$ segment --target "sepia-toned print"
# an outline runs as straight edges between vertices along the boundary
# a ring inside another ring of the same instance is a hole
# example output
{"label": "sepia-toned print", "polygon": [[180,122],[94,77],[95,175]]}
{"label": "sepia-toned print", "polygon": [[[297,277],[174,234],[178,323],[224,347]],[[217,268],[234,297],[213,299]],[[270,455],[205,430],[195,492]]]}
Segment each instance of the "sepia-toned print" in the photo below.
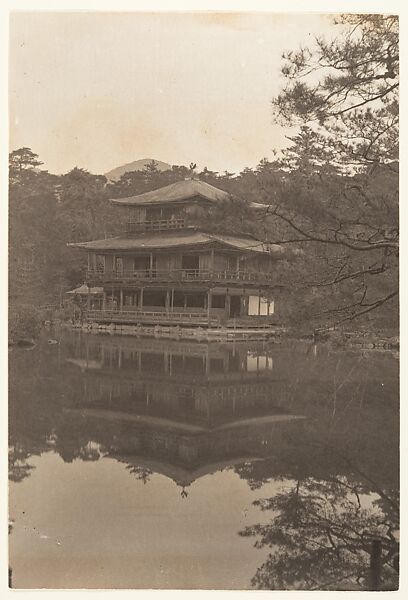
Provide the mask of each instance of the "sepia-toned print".
{"label": "sepia-toned print", "polygon": [[21,12],[10,14],[9,100],[10,104],[9,213],[9,587],[18,589],[391,591],[399,589],[399,161],[398,138],[399,28],[398,15],[247,12]]}

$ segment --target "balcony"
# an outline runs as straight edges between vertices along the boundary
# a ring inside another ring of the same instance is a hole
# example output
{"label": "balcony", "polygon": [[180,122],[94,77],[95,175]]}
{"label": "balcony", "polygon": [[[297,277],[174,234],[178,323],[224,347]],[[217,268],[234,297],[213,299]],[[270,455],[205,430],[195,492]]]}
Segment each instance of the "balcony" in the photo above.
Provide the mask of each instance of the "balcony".
{"label": "balcony", "polygon": [[87,274],[87,280],[92,283],[112,283],[116,282],[136,286],[139,282],[166,283],[171,283],[180,284],[192,282],[205,283],[218,283],[229,284],[233,283],[259,285],[271,285],[273,278],[273,274],[269,273],[246,271],[235,271],[223,270],[219,271],[195,269],[183,269],[167,270],[145,269],[147,270],[114,271],[89,270]]}
{"label": "balcony", "polygon": [[229,328],[245,328],[249,327],[262,328],[269,327],[275,324],[276,320],[275,316],[244,316],[233,318],[229,317],[225,317],[223,310],[217,309],[211,309],[209,314],[207,310],[197,310],[193,312],[189,309],[173,311],[158,307],[152,307],[151,310],[146,309],[124,310],[88,310],[83,313],[88,322],[104,323],[111,324],[137,324],[185,326],[218,327],[222,326]]}
{"label": "balcony", "polygon": [[148,220],[142,221],[130,221],[127,223],[126,230],[127,233],[138,233],[154,231],[163,231],[170,230],[183,229],[187,226],[184,218],[173,218],[171,219]]}

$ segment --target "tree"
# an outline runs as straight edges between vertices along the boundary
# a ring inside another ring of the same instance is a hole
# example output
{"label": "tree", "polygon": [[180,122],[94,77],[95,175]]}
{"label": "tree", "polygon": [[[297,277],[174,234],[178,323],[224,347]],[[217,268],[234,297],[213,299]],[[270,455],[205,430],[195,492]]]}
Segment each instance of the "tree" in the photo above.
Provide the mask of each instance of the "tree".
{"label": "tree", "polygon": [[106,199],[105,188],[107,181],[104,175],[95,175],[81,168],[76,167],[69,172],[61,177],[61,181],[59,189],[59,203],[61,207],[60,213],[70,217],[72,221],[71,241],[75,241],[89,235],[91,231],[95,231],[100,225],[104,216],[103,212],[106,205]]}
{"label": "tree", "polygon": [[53,221],[56,207],[56,189],[57,177],[37,168],[41,163],[38,159],[38,155],[28,148],[21,148],[10,153],[9,158],[9,276],[10,280],[9,295],[13,304],[35,304],[45,300],[47,296],[48,274],[49,261],[52,255],[52,250],[54,239]]}
{"label": "tree", "polygon": [[274,241],[285,244],[296,244],[304,248],[307,256],[317,260],[314,271],[299,279],[299,287],[315,287],[335,289],[335,301],[319,314],[336,323],[353,320],[393,301],[394,314],[398,292],[398,17],[382,15],[344,15],[334,21],[341,33],[333,40],[315,39],[315,47],[286,52],[282,72],[288,83],[273,101],[275,119],[287,126],[298,126],[298,133],[289,138],[291,144],[275,162],[275,168],[281,171],[281,185],[278,193],[263,185],[271,230],[278,228]]}
{"label": "tree", "polygon": [[290,487],[286,486],[272,498],[259,500],[254,503],[264,511],[274,510],[274,516],[270,523],[251,525],[239,533],[244,536],[255,536],[259,538],[255,545],[258,549],[267,546],[272,550],[251,581],[253,586],[260,589],[288,590],[292,589],[315,590],[325,590],[370,589],[370,553],[374,540],[380,540],[382,547],[382,586],[387,589],[398,589],[398,564],[395,559],[398,553],[398,543],[394,535],[398,520],[398,512],[393,509],[394,499],[385,497],[392,509],[383,512],[377,502],[367,506],[361,502],[363,490],[360,485],[343,477],[333,477],[326,480],[307,479],[293,482]]}
{"label": "tree", "polygon": [[33,152],[30,148],[24,147],[13,151],[9,155],[9,170],[10,184],[14,184],[21,181],[25,174],[35,172],[35,169],[39,167],[43,163],[38,159],[38,155]]}

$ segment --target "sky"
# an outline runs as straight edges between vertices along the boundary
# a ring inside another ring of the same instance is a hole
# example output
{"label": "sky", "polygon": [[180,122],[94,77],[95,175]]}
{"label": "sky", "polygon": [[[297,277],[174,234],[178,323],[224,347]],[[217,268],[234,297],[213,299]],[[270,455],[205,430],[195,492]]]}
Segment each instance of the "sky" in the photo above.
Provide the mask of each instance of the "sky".
{"label": "sky", "polygon": [[315,13],[304,14],[238,13],[175,13],[45,12],[12,12],[10,24],[10,150],[27,146],[39,155],[45,169],[58,174],[66,172],[76,166],[98,173],[104,173],[117,166],[143,158],[152,158],[174,164],[197,163],[199,169],[206,167],[212,170],[238,172],[245,167],[254,167],[264,157],[272,158],[274,150],[288,145],[288,130],[273,121],[271,100],[285,85],[280,73],[283,51],[311,43],[315,35],[333,36],[331,17]]}

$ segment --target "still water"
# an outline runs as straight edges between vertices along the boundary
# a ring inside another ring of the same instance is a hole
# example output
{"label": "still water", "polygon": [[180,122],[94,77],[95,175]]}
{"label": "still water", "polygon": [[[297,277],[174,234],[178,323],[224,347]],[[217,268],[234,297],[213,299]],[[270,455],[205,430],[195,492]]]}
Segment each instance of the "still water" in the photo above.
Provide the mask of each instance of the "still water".
{"label": "still water", "polygon": [[371,583],[369,565],[373,539],[381,540],[382,585],[389,589],[397,587],[398,471],[398,360],[391,352],[352,352],[304,343],[200,343],[88,334],[76,331],[49,331],[34,349],[13,349],[10,353],[9,457],[10,461],[10,562],[13,588],[42,588],[367,589]]}

